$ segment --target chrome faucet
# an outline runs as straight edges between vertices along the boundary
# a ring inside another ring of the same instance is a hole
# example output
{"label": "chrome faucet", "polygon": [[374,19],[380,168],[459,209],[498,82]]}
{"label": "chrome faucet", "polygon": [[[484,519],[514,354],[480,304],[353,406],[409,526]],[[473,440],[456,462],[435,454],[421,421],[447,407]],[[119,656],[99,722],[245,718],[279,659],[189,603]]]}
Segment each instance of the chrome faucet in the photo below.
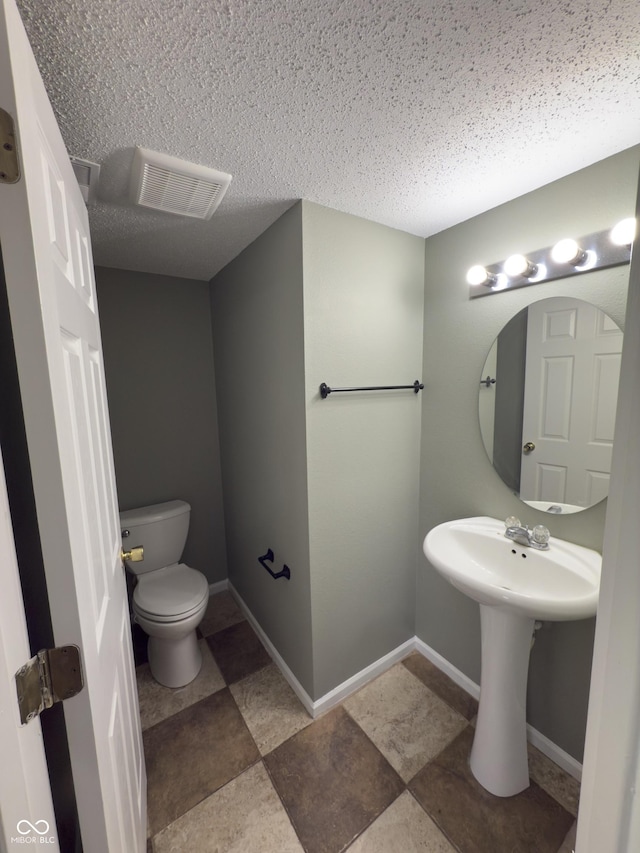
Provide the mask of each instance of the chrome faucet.
{"label": "chrome faucet", "polygon": [[539,550],[548,550],[550,534],[548,529],[542,525],[535,525],[532,530],[526,525],[522,525],[519,519],[515,517],[508,517],[506,521],[505,537],[521,545]]}

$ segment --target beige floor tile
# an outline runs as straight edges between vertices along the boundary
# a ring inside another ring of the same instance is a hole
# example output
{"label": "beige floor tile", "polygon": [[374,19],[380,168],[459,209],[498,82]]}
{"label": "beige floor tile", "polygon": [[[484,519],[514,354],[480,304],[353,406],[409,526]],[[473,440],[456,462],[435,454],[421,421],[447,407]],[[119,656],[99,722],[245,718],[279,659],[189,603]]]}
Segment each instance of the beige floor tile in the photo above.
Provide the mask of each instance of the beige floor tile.
{"label": "beige floor tile", "polygon": [[179,851],[197,851],[201,853],[266,853],[272,851],[279,853],[305,853],[264,767],[260,761],[185,814],[154,837],[153,842],[155,853],[175,853]]}
{"label": "beige floor tile", "polygon": [[205,637],[224,629],[239,622],[244,621],[245,618],[232,596],[227,590],[210,597],[208,606],[202,621],[199,626],[201,634]]}
{"label": "beige floor tile", "polygon": [[148,663],[138,667],[136,672],[142,727],[143,731],[213,693],[225,687],[225,682],[204,638],[199,644],[203,660],[202,667],[197,677],[187,685],[181,688],[173,689],[161,685],[152,678]]}
{"label": "beige floor tile", "polygon": [[344,702],[344,707],[376,745],[405,782],[409,781],[426,763],[443,749],[468,725],[468,721],[439,698],[402,664],[397,664]]}
{"label": "beige floor tile", "polygon": [[310,724],[312,719],[278,669],[273,663],[229,687],[247,725],[262,755],[266,755],[290,737]]}
{"label": "beige floor tile", "polygon": [[449,842],[409,792],[404,792],[348,849],[348,853],[455,853],[455,849]]}
{"label": "beige floor tile", "polygon": [[528,743],[528,753],[530,777],[568,811],[573,815],[577,817],[581,784],[536,748]]}

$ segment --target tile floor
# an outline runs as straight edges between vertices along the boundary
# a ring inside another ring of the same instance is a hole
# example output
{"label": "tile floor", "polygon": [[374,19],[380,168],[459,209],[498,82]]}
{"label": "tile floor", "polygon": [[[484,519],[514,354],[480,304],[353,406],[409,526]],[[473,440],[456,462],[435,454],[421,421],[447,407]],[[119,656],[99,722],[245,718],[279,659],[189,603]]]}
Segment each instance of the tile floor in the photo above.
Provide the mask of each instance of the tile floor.
{"label": "tile floor", "polygon": [[[516,797],[501,799],[488,794],[471,776],[467,763],[477,703],[421,655],[414,653],[315,721],[307,714],[228,593],[213,596],[201,628],[204,665],[197,679],[179,690],[165,689],[152,680],[146,662],[136,668],[148,778],[149,852],[189,851],[206,853],[454,853],[572,853],[579,785],[538,751],[530,749],[531,787]],[[145,659],[138,641],[135,656]]]}

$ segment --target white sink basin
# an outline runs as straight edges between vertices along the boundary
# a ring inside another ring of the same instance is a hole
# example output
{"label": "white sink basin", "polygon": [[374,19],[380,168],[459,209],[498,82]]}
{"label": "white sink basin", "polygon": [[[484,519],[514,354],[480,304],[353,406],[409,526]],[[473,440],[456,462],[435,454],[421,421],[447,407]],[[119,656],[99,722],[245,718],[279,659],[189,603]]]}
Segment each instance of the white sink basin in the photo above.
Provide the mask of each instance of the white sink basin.
{"label": "white sink basin", "polygon": [[446,522],[432,529],[424,540],[424,553],[433,566],[453,585],[479,603],[538,620],[562,621],[582,619],[595,615],[598,598],[602,557],[594,551],[551,536],[548,551],[520,545],[506,538],[504,522],[488,517],[477,517]]}
{"label": "white sink basin", "polygon": [[488,517],[476,517],[447,522],[432,529],[424,540],[424,553],[433,566],[453,585],[479,603],[481,620],[482,666],[479,710],[470,761],[471,771],[480,784],[497,797],[513,796],[529,786],[526,740],[526,694],[529,657],[536,620],[575,620],[593,616],[597,605],[602,557],[594,551],[551,537],[548,551],[518,544],[506,538],[504,522]]}

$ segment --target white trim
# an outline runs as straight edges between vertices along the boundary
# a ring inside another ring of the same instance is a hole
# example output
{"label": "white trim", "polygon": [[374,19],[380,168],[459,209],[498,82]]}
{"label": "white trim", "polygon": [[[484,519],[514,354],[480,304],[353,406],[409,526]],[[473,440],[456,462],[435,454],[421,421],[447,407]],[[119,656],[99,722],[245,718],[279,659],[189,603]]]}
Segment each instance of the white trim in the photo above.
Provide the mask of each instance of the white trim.
{"label": "white trim", "polygon": [[[624,853],[640,850],[640,797],[637,789],[640,763],[640,573],[637,568],[640,549],[640,528],[638,524],[638,508],[640,504],[640,458],[637,441],[640,424],[640,323],[640,241],[636,238],[630,266],[628,296],[611,469],[611,477],[604,533],[602,571],[595,639],[586,734],[584,773],[579,810],[576,849],[581,853],[598,853],[609,850]],[[637,202],[637,215],[640,215],[640,191]]]}
{"label": "white trim", "polygon": [[417,637],[415,637],[415,649],[434,664],[434,665],[448,676],[460,687],[477,700],[479,700],[480,694],[480,687],[441,655]]}
{"label": "white trim", "polygon": [[229,586],[229,583],[228,579],[224,579],[224,580],[217,582],[209,584],[209,596],[211,596],[227,590]]}
{"label": "white trim", "polygon": [[228,590],[251,625],[286,680],[309,714],[314,718],[314,702],[304,689],[266,634],[249,608],[230,581],[228,581]]}
{"label": "white trim", "polygon": [[[381,658],[360,671],[317,700],[312,700],[263,630],[252,613],[231,582],[223,581],[224,587],[228,589],[286,680],[298,697],[311,717],[315,718],[334,707],[415,650],[429,660],[455,683],[474,698],[479,699],[480,687],[441,655],[416,636],[408,640]],[[529,742],[571,776],[580,781],[582,774],[582,765],[574,758],[533,727],[527,724],[527,736]]]}
{"label": "white trim", "polygon": [[415,647],[414,638],[412,638],[345,681],[313,703],[313,717],[318,716],[339,704],[362,687],[383,673],[396,663],[404,658],[413,651]]}
{"label": "white trim", "polygon": [[541,752],[552,760],[558,766],[578,781],[581,781],[582,775],[582,764],[529,724],[527,724],[527,731],[528,741]]}
{"label": "white trim", "polygon": [[[17,824],[24,819],[29,820],[32,826],[42,820],[50,827],[49,836],[56,836],[48,850],[60,852],[40,720],[36,718],[27,725],[21,725],[14,679],[16,671],[31,657],[26,623],[1,451],[0,452],[0,579],[3,594],[0,598],[0,754],[2,758],[2,771],[0,775],[0,850],[13,849],[11,838],[17,834]],[[26,842],[38,841],[36,834],[24,838]]]}
{"label": "white trim", "polygon": [[319,699],[314,701],[305,690],[270,640],[250,610],[230,581],[229,590],[284,677],[298,697],[311,717],[315,718],[341,703],[346,698],[391,667],[395,663],[408,655],[415,648],[414,637],[354,675]]}

